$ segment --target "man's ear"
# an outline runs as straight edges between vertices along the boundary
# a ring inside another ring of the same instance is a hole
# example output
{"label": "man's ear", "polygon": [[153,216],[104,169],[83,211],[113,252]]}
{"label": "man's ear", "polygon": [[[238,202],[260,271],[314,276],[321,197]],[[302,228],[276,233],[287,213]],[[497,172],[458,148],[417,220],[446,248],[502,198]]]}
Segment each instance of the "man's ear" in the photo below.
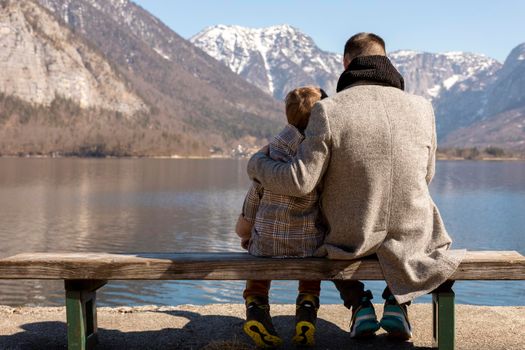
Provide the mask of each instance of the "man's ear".
{"label": "man's ear", "polygon": [[347,54],[345,54],[343,58],[343,62],[344,70],[346,70],[350,64],[351,60],[350,56],[347,52]]}

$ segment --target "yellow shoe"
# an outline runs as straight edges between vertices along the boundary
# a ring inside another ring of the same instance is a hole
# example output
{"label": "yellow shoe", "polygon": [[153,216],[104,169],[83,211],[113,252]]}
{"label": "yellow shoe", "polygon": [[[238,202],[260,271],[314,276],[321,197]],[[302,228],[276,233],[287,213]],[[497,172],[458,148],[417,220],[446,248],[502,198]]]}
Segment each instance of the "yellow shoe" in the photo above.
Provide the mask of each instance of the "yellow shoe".
{"label": "yellow shoe", "polygon": [[295,345],[301,347],[313,347],[315,344],[315,325],[309,322],[305,321],[301,321],[296,324],[295,334],[292,340]]}
{"label": "yellow shoe", "polygon": [[282,345],[282,340],[275,330],[269,312],[270,308],[268,304],[267,299],[258,297],[248,297],[246,301],[246,321],[243,327],[244,332],[252,339],[257,347],[262,348],[274,348]]}
{"label": "yellow shoe", "polygon": [[315,327],[319,305],[319,299],[316,295],[300,294],[297,299],[296,308],[296,321],[295,334],[292,340],[296,346],[305,347],[313,347],[315,344]]}

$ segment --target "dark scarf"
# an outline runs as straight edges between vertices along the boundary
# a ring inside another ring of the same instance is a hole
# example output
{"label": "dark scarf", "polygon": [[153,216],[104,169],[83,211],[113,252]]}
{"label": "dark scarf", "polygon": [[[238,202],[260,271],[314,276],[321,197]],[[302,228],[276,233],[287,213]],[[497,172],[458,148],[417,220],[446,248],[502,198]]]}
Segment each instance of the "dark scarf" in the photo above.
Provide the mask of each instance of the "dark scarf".
{"label": "dark scarf", "polygon": [[391,62],[386,56],[375,55],[373,56],[362,56],[353,59],[348,67],[341,75],[338,81],[337,88],[337,92],[341,91],[353,84],[357,82],[367,82],[376,83],[380,85],[391,86],[404,90],[404,80],[400,73],[396,69]]}

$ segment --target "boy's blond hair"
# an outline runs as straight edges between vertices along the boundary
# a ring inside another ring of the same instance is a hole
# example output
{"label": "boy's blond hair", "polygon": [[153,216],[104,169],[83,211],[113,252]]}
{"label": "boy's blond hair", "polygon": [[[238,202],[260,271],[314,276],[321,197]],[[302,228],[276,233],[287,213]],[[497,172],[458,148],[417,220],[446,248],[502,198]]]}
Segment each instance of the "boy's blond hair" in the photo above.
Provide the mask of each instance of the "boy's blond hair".
{"label": "boy's blond hair", "polygon": [[289,92],[285,98],[286,112],[288,123],[296,127],[300,130],[304,130],[307,125],[313,105],[321,99],[321,91],[319,87],[307,86],[298,88],[297,88]]}

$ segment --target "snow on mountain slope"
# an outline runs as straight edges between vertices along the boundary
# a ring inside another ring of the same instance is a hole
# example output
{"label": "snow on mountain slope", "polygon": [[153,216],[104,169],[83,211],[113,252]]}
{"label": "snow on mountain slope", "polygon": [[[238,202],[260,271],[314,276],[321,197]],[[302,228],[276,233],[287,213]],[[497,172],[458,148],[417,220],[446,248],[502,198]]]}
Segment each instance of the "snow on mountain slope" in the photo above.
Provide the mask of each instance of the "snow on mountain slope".
{"label": "snow on mountain slope", "polygon": [[78,35],[86,39],[111,62],[125,76],[132,86],[152,108],[152,113],[148,116],[152,134],[158,133],[157,139],[152,144],[156,150],[147,152],[158,154],[191,154],[208,155],[211,148],[222,154],[229,154],[231,149],[240,143],[247,147],[257,146],[273,135],[283,123],[282,104],[242,78],[179,35],[146,10],[129,0],[35,0],[48,9]]}
{"label": "snow on mountain slope", "polygon": [[258,29],[235,26],[218,25],[204,29],[189,40],[210,55],[227,66],[233,71],[263,90],[277,98],[282,99],[289,90],[301,85],[319,85],[330,93],[334,93],[337,79],[342,70],[342,56],[324,51],[318,48],[312,38],[293,27],[288,25],[280,25]]}
{"label": "snow on mountain slope", "polygon": [[[321,50],[311,38],[296,28],[286,25],[282,25],[256,29],[237,26],[216,25],[205,29],[190,39],[194,44],[244,78],[277,98],[283,98],[287,91],[299,85],[313,84],[321,86],[330,94],[335,92],[337,80],[342,71],[342,55]],[[490,76],[502,66],[499,62],[483,55],[463,52],[431,53],[408,50],[401,50],[390,53],[389,57],[405,78],[407,91],[433,99],[438,98],[441,93],[475,76]]]}
{"label": "snow on mountain slope", "polygon": [[444,91],[448,91],[453,87],[474,77],[478,77],[475,81],[491,76],[501,68],[501,64],[495,60],[484,55],[464,52],[456,52],[434,53],[422,52],[407,50],[390,52],[389,56],[393,63],[404,77],[406,84],[406,88],[408,92],[424,96],[430,99],[437,99]]}
{"label": "snow on mountain slope", "polygon": [[[283,25],[255,29],[236,26],[217,25],[205,29],[189,40],[197,46],[247,80],[278,99],[282,99],[290,89],[303,85],[317,85],[323,87],[329,95],[334,93],[338,78],[343,70],[342,63],[342,55],[321,50],[311,38],[294,27]],[[504,65],[508,68],[502,69],[501,63],[485,55],[465,52],[430,53],[411,50],[400,50],[389,53],[389,58],[404,77],[406,91],[423,96],[432,101],[436,112],[438,137],[442,138],[452,131],[472,124],[495,112],[505,110],[507,104],[505,96],[500,96],[496,101],[491,97],[497,90],[493,87],[509,71],[525,62],[523,51],[520,46],[513,51],[510,61]],[[501,88],[503,95],[509,89]],[[516,95],[516,89],[512,89],[512,96]],[[513,102],[520,99],[513,96]]]}

